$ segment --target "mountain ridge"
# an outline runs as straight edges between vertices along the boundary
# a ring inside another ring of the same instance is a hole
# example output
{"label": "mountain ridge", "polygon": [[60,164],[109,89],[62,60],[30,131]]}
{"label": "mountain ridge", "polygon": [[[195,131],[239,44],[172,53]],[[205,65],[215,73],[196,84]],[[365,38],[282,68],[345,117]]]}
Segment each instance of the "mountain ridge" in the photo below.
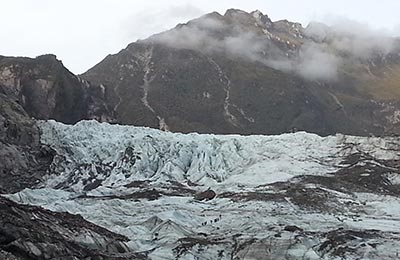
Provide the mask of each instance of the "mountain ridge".
{"label": "mountain ridge", "polygon": [[[375,135],[396,134],[399,126],[392,126],[399,102],[390,94],[390,100],[381,97],[395,90],[395,76],[385,77],[386,73],[394,75],[399,59],[392,55],[393,62],[389,63],[382,58],[379,47],[385,53],[387,47],[373,44],[364,48],[365,56],[355,56],[346,60],[346,53],[352,53],[352,49],[346,49],[332,36],[326,37],[331,45],[339,45],[337,52],[327,48],[327,43],[320,43],[311,39],[317,30],[283,20],[273,22],[259,12],[248,13],[232,9],[224,15],[212,13],[178,26],[170,30],[130,44],[118,54],[111,55],[82,75],[86,80],[106,86],[109,102],[114,103],[116,120],[120,123],[142,125],[160,128],[168,124],[170,131],[213,133],[274,134],[292,131],[296,129],[327,135],[338,132],[361,135]],[[379,56],[367,58],[371,49],[377,48]],[[129,95],[129,100],[119,99],[117,92],[122,92],[124,97]],[[344,59],[343,70],[338,67],[338,59]],[[359,42],[369,37],[355,37]],[[328,78],[317,79],[322,74]],[[182,114],[182,109],[191,113]],[[264,23],[256,23],[264,18]],[[318,77],[311,80],[306,77]],[[277,105],[272,107],[268,103]]]}
{"label": "mountain ridge", "polygon": [[[82,119],[95,118],[100,121],[146,126],[179,132],[258,134],[276,134],[301,130],[326,135],[337,133],[364,135],[391,135],[400,133],[398,73],[400,69],[399,47],[398,40],[377,35],[372,31],[357,36],[349,30],[311,23],[306,27],[286,20],[272,21],[258,10],[250,13],[235,9],[228,9],[224,15],[215,12],[176,26],[172,29],[132,43],[118,53],[106,56],[101,62],[81,75],[75,76],[58,63],[55,56],[46,55],[37,59],[12,58],[2,57],[0,61],[1,83],[17,93],[17,99],[31,116],[40,119],[54,119],[67,123],[74,123]],[[28,69],[11,75],[9,68],[20,63]],[[45,60],[49,66],[40,69]],[[58,72],[50,69],[55,66],[59,68]]]}

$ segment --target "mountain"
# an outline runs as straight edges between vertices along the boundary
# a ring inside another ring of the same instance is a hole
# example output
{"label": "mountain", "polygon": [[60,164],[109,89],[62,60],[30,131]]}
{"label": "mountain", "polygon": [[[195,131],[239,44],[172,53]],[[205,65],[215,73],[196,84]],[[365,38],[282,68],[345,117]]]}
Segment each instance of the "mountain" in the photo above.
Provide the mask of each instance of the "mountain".
{"label": "mountain", "polygon": [[104,86],[106,98],[116,121],[122,124],[146,126],[178,132],[261,134],[276,134],[298,130],[303,130],[324,135],[339,133],[361,135],[382,135],[399,134],[399,120],[398,116],[400,93],[397,86],[400,67],[399,43],[397,39],[356,28],[335,28],[313,22],[305,28],[299,24],[284,20],[274,22],[258,11],[248,13],[240,10],[230,9],[223,15],[211,13],[170,30],[130,44],[118,53],[107,57],[80,77],[94,84]]}
{"label": "mountain", "polygon": [[67,123],[75,123],[80,120],[85,119],[90,119],[107,120],[107,107],[103,100],[103,92],[101,86],[92,86],[89,83],[68,71],[58,59],[53,55],[48,54],[36,57],[35,59],[20,57],[0,57],[0,83],[2,93],[21,105],[28,113],[32,117],[39,119],[53,119]]}
{"label": "mountain", "polygon": [[148,128],[114,125],[92,121],[82,121],[72,126],[50,121],[41,121],[38,125],[42,133],[41,142],[55,151],[55,159],[48,175],[35,187],[5,196],[19,203],[41,206],[51,211],[79,214],[85,219],[128,238],[124,243],[131,252],[140,252],[144,259],[323,259],[377,259],[382,260],[398,258],[400,245],[399,210],[399,137],[378,138],[340,135],[324,137],[302,132],[272,136],[210,135],[170,133]]}
{"label": "mountain", "polygon": [[259,11],[249,13],[231,8],[223,15],[211,13],[167,31],[130,44],[117,54],[109,55],[102,61],[82,75],[77,76],[68,71],[54,55],[43,55],[34,59],[0,56],[0,84],[7,95],[12,95],[31,117],[39,119],[53,119],[66,123],[75,123],[83,119],[88,119],[140,126],[146,126],[176,132],[259,134],[277,134],[302,130],[323,135],[339,133],[358,135],[390,135],[399,133],[399,99],[400,45],[398,39],[352,25],[331,27],[317,23],[310,23],[307,27],[285,20],[273,21]]}

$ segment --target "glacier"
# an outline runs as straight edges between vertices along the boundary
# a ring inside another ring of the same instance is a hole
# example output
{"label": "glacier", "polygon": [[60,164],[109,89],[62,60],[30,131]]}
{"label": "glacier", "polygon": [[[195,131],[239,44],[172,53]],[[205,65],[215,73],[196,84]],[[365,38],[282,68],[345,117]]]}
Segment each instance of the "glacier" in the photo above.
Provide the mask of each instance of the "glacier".
{"label": "glacier", "polygon": [[[172,133],[144,127],[114,125],[92,121],[81,121],[74,125],[65,125],[51,120],[38,122],[42,144],[50,146],[56,153],[48,174],[34,189],[28,189],[6,196],[19,203],[38,205],[50,210],[83,215],[85,219],[129,238],[128,246],[131,250],[145,254],[150,259],[391,259],[399,258],[400,248],[400,188],[398,164],[400,153],[398,137],[361,137],[341,135],[323,137],[313,134],[301,132],[271,136],[252,136]],[[214,192],[212,196],[202,196],[209,190]]]}

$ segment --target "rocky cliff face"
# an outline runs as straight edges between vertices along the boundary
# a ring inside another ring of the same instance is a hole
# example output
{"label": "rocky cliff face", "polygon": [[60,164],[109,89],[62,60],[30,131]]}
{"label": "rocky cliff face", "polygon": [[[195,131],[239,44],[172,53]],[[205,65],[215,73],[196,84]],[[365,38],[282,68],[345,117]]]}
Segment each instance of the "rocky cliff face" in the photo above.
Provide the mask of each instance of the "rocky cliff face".
{"label": "rocky cliff face", "polygon": [[0,84],[0,175],[1,180],[0,185],[0,193],[16,192],[25,188],[37,185],[39,181],[46,173],[53,159],[53,153],[51,149],[39,143],[39,130],[34,119],[31,118],[21,105],[17,95],[10,93],[10,89]]}
{"label": "rocky cliff face", "polygon": [[299,129],[324,135],[338,132],[361,135],[378,135],[398,133],[398,101],[400,96],[397,90],[399,65],[398,44],[395,39],[382,37],[378,44],[376,39],[381,36],[353,34],[318,24],[311,24],[306,28],[286,20],[273,22],[259,11],[249,13],[231,9],[224,15],[212,13],[145,40],[133,43],[117,54],[108,57],[81,76],[89,81],[104,86],[107,99],[118,123],[140,125],[184,132],[233,133],[250,134],[254,133],[275,134]]}
{"label": "rocky cliff face", "polygon": [[68,71],[54,55],[43,55],[34,59],[14,57],[2,57],[0,60],[0,82],[4,94],[10,96],[14,102],[18,102],[30,116],[39,119],[53,119],[67,123],[74,123],[82,119],[95,118],[101,120],[107,120],[108,115],[107,106],[103,101],[104,91],[101,86],[93,86]]}

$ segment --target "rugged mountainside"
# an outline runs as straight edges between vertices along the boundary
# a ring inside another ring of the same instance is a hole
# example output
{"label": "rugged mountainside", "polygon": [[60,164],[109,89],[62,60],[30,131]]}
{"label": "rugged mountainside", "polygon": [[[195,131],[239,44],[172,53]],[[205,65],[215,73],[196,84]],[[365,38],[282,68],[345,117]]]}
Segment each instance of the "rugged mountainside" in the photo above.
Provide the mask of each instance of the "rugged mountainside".
{"label": "rugged mountainside", "polygon": [[131,251],[139,252],[147,259],[317,259],[398,259],[400,251],[400,230],[397,224],[400,220],[399,179],[399,138],[380,138],[347,136],[341,135],[322,137],[302,132],[275,136],[228,136],[168,133],[153,129],[103,124],[93,121],[83,121],[73,126],[52,122],[40,122],[43,144],[49,145],[56,153],[49,175],[34,189],[28,189],[6,196],[18,202],[39,205],[52,210],[82,215],[86,219],[131,239],[125,243]]}
{"label": "rugged mountainside", "polygon": [[399,40],[358,28],[344,29],[311,22],[305,29],[299,24],[284,20],[274,22],[258,11],[250,13],[232,9],[223,14],[211,13],[144,40],[132,43],[117,54],[109,56],[82,75],[76,76],[71,73],[52,55],[39,56],[35,59],[0,56],[0,84],[7,89],[30,115],[39,119],[53,119],[66,123],[74,123],[82,119],[93,119],[181,132],[257,134],[276,134],[301,130],[326,135],[337,133],[360,135],[383,135],[398,134],[400,130],[400,92],[398,88],[400,71]]}
{"label": "rugged mountainside", "polygon": [[61,122],[70,123],[74,123],[80,120],[93,118],[110,121],[107,117],[107,107],[104,102],[103,97],[104,91],[101,86],[93,86],[68,71],[58,59],[53,55],[43,55],[34,59],[19,57],[0,57],[0,83],[2,93],[7,96],[11,100],[21,105],[30,116],[39,119],[54,119]]}
{"label": "rugged mountainside", "polygon": [[29,116],[18,101],[18,97],[9,92],[8,88],[0,84],[0,177],[0,193],[16,192],[27,187],[31,187],[37,184],[41,178],[45,175],[53,159],[53,153],[51,149],[40,144],[39,139],[39,130],[36,125],[36,121]]}
{"label": "rugged mountainside", "polygon": [[399,132],[399,101],[400,97],[398,76],[400,69],[399,44],[397,39],[370,33],[360,34],[358,28],[348,31],[314,23],[304,28],[300,24],[287,21],[272,22],[269,18],[258,11],[250,13],[232,9],[223,14],[212,13],[178,26],[171,30],[131,44],[117,54],[109,56],[81,76],[94,84],[104,85],[107,102],[113,110],[116,121],[120,123],[154,127],[173,131],[210,133],[277,134],[298,129],[325,135],[339,132],[358,135],[385,135]]}

